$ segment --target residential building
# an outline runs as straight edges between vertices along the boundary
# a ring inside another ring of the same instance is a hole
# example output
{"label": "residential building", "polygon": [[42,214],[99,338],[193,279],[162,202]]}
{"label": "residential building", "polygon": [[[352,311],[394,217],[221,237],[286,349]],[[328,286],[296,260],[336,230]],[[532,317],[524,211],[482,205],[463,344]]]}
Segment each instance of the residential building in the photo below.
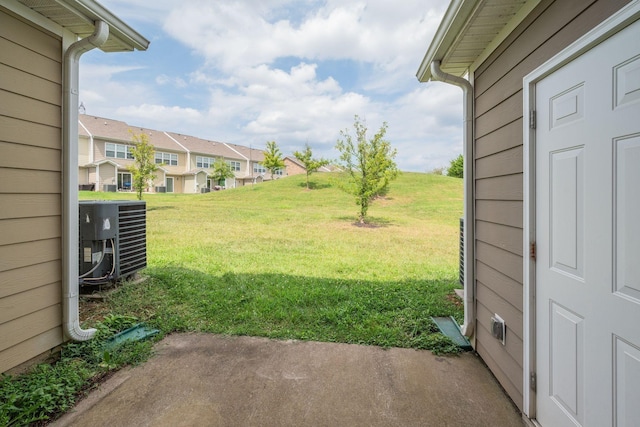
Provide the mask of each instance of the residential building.
{"label": "residential building", "polygon": [[[300,160],[295,157],[291,156],[284,157],[285,169],[285,173],[287,176],[291,175],[306,174],[306,168],[304,164]],[[335,172],[340,170],[337,166],[333,165],[326,165],[319,168],[317,172]]]}
{"label": "residential building", "polygon": [[640,421],[640,278],[640,230],[638,219],[640,196],[640,0],[452,0],[416,74],[421,82],[441,81],[461,87],[464,101],[464,169],[465,188],[464,229],[464,333],[526,418],[542,426],[578,425],[593,426],[638,425]]}
{"label": "residential building", "polygon": [[83,53],[97,47],[105,52],[122,52],[147,49],[149,42],[94,0],[0,0],[0,207],[0,342],[0,374],[36,358],[48,354],[67,340],[88,340],[97,331],[80,327],[78,308],[78,154],[77,149],[79,60]]}
{"label": "residential building", "polygon": [[[134,135],[146,135],[150,144],[154,146],[156,162],[159,166],[154,182],[150,183],[148,190],[152,192],[199,193],[215,187],[233,188],[270,179],[261,163],[264,159],[263,151],[249,147],[209,140],[177,133],[136,127],[121,121],[82,114],[79,118],[79,181],[82,189],[89,189],[99,191],[126,191],[131,189],[131,174],[128,168],[134,163],[131,151]],[[224,183],[212,183],[210,177],[214,161],[220,158],[224,159],[235,173],[235,177],[226,179]]]}

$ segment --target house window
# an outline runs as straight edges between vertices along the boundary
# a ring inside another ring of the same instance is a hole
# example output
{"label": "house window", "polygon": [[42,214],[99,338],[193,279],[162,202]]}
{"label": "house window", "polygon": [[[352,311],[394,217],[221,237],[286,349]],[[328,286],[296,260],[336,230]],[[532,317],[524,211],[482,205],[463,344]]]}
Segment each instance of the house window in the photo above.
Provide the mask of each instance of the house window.
{"label": "house window", "polygon": [[212,166],[215,161],[215,159],[213,158],[200,156],[196,156],[196,167],[199,168],[208,168],[212,167]]}
{"label": "house window", "polygon": [[266,168],[262,165],[258,163],[254,163],[253,168],[253,172],[255,173],[262,174],[266,173]]}
{"label": "house window", "polygon": [[131,146],[122,144],[106,143],[105,146],[105,156],[110,158],[131,159],[135,159],[131,151],[132,147]]}
{"label": "house window", "polygon": [[278,169],[275,171],[275,175],[279,176],[283,176],[284,174],[284,169]]}
{"label": "house window", "polygon": [[240,171],[241,169],[240,162],[234,161],[229,161],[226,163],[228,163],[232,171]]}
{"label": "house window", "polygon": [[164,164],[174,166],[178,166],[178,156],[179,155],[175,154],[160,152],[156,152],[155,155],[155,163],[158,164]]}

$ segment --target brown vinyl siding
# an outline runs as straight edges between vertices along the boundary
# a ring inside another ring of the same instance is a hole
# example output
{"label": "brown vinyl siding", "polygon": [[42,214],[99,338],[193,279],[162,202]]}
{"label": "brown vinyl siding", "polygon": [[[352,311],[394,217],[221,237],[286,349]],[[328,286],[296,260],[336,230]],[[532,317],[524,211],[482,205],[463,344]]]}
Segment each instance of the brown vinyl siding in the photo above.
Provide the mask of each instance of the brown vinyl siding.
{"label": "brown vinyl siding", "polygon": [[[475,108],[475,149],[476,277],[476,349],[516,404],[521,408],[523,391],[523,286],[523,120],[522,113],[523,94],[522,81],[525,76],[627,3],[627,0],[543,0],[535,9],[474,72]],[[507,327],[505,347],[490,334],[490,318],[495,312],[505,319]]]}
{"label": "brown vinyl siding", "polygon": [[[6,168],[0,167],[0,194],[20,194],[24,196],[28,194],[35,194],[39,193],[48,194],[54,193],[60,190],[61,186],[61,175],[59,172],[43,171],[25,170]],[[33,183],[38,183],[35,187]],[[58,206],[61,204],[58,200]]]}
{"label": "brown vinyl siding", "polygon": [[61,106],[62,40],[26,23],[0,8],[0,207],[0,315],[0,373],[43,353],[62,343],[61,274]]}
{"label": "brown vinyl siding", "polygon": [[83,166],[90,163],[89,153],[90,151],[90,139],[86,138],[79,137],[78,142],[78,162],[79,166]]}

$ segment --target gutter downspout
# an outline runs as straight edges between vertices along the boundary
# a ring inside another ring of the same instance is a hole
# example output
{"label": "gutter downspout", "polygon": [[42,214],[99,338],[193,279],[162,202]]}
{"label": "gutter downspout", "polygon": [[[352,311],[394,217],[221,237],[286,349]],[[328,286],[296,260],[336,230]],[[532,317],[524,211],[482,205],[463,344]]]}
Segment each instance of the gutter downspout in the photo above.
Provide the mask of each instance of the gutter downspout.
{"label": "gutter downspout", "polygon": [[474,273],[473,269],[474,257],[474,227],[473,170],[473,88],[470,82],[466,79],[443,72],[440,67],[440,61],[432,61],[431,67],[432,80],[439,81],[457,86],[463,90],[464,102],[463,108],[464,124],[463,140],[464,176],[464,229],[463,234],[464,248],[464,322],[461,329],[463,334],[469,338],[473,335],[475,322],[474,299]]}
{"label": "gutter downspout", "polygon": [[64,53],[62,122],[63,204],[63,231],[62,235],[63,263],[62,277],[63,281],[63,325],[65,337],[75,341],[83,341],[91,339],[96,334],[96,329],[81,329],[79,322],[78,258],[79,254],[78,241],[79,237],[78,226],[79,219],[78,206],[78,181],[77,177],[78,165],[78,102],[79,60],[82,54],[102,45],[107,40],[109,33],[109,25],[103,21],[95,21],[95,32],[90,36],[74,43]]}

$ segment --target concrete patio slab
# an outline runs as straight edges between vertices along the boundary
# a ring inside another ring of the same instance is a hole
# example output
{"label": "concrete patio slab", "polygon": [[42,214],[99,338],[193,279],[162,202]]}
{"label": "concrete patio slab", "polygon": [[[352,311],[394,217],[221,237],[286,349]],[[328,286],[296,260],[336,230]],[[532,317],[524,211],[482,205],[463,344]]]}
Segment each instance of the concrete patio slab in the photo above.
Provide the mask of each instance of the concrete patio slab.
{"label": "concrete patio slab", "polygon": [[455,357],[437,357],[426,351],[329,343],[273,340],[249,337],[231,337],[207,334],[174,334],[157,343],[157,354],[143,365],[118,372],[77,405],[74,410],[51,425],[58,426],[403,426],[524,426],[521,415],[480,359],[471,352]]}

